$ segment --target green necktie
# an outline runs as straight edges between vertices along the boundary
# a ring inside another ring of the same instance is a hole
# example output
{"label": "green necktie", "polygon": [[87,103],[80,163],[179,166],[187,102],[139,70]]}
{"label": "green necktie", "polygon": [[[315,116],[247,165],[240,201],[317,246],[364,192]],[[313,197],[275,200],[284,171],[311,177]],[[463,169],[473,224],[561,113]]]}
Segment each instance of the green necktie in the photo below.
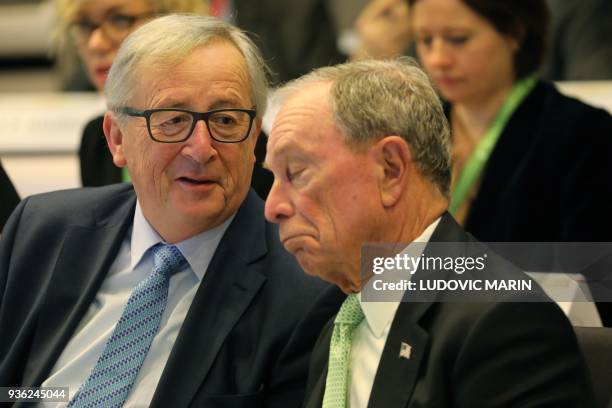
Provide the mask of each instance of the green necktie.
{"label": "green necktie", "polygon": [[356,294],[350,294],[343,303],[334,321],[334,328],[330,345],[328,371],[326,381],[326,385],[322,408],[346,408],[347,402],[348,368],[349,368],[351,344],[354,330],[364,318],[363,312]]}

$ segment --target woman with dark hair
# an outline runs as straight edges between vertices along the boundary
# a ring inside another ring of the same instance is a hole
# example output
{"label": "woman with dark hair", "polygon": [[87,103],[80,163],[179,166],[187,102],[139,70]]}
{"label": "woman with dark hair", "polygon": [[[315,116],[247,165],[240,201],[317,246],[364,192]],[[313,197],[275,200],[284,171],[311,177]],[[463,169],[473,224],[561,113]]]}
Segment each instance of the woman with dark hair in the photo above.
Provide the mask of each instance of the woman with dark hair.
{"label": "woman with dark hair", "polygon": [[[412,16],[411,21],[419,58],[445,100],[452,131],[453,178],[450,210],[466,229],[482,241],[527,242],[612,241],[612,221],[609,215],[609,199],[612,195],[612,159],[612,118],[609,113],[563,95],[551,83],[540,80],[535,73],[545,57],[549,15],[545,0],[409,0]],[[612,313],[600,309],[604,323],[612,324]]]}
{"label": "woman with dark hair", "polygon": [[3,227],[11,213],[20,201],[19,197],[9,178],[0,162],[0,234],[1,234]]}
{"label": "woman with dark hair", "polygon": [[420,59],[445,100],[452,129],[454,166],[451,210],[470,232],[482,241],[610,241],[612,237],[612,221],[607,221],[608,201],[612,191],[610,159],[612,155],[612,118],[609,113],[563,95],[550,83],[538,79],[535,73],[544,58],[549,15],[544,0],[409,0],[412,13],[412,23]]}

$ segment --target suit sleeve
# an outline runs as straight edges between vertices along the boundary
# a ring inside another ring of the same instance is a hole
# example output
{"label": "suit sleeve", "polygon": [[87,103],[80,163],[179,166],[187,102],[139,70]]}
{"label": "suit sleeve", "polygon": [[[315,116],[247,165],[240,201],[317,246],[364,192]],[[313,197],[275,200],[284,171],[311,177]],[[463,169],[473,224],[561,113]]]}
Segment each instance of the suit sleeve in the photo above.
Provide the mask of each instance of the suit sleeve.
{"label": "suit sleeve", "polygon": [[307,376],[311,353],[314,346],[324,325],[329,321],[331,316],[336,313],[345,296],[334,287],[330,287],[319,298],[296,326],[290,338],[280,355],[277,366],[273,371],[273,377],[266,398],[266,407],[273,408],[300,407],[304,401]]}
{"label": "suit sleeve", "polygon": [[11,181],[0,163],[0,235],[4,225],[11,213],[20,201],[20,198]]}
{"label": "suit sleeve", "polygon": [[456,407],[474,408],[479,407],[519,407],[523,408],[542,407],[595,407],[592,387],[572,327],[555,303],[499,303],[494,305],[478,320],[467,334],[457,358],[452,374],[452,386],[457,402]]}
{"label": "suit sleeve", "polygon": [[15,359],[11,352],[13,346],[14,333],[19,330],[18,323],[11,318],[11,311],[5,306],[5,297],[9,288],[9,283],[11,279],[10,270],[11,257],[19,225],[27,200],[27,198],[18,206],[9,219],[0,239],[0,334],[0,371],[0,386],[15,385],[17,380],[13,374],[15,365]]}
{"label": "suit sleeve", "polygon": [[568,163],[568,172],[565,177],[564,189],[562,199],[563,226],[562,237],[564,241],[604,242],[609,241],[611,224],[607,220],[605,215],[609,210],[609,199],[612,195],[612,185],[609,181],[609,175],[612,171],[612,165],[609,159],[612,155],[612,116],[603,110],[588,109],[573,125],[572,130],[575,134],[574,139],[579,142],[573,147],[574,151],[572,163]]}
{"label": "suit sleeve", "polygon": [[23,211],[28,200],[26,198],[15,210],[9,219],[0,237],[0,322],[3,311],[3,300],[7,285],[11,255],[20,220],[22,216]]}

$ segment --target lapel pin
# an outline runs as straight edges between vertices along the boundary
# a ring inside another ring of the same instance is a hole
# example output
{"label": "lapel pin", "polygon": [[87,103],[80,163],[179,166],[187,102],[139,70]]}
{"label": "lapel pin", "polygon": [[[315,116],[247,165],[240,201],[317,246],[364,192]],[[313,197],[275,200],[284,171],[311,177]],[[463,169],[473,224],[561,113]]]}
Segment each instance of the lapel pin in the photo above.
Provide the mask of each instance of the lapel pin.
{"label": "lapel pin", "polygon": [[412,347],[408,344],[404,342],[401,342],[400,350],[399,354],[399,358],[410,359]]}

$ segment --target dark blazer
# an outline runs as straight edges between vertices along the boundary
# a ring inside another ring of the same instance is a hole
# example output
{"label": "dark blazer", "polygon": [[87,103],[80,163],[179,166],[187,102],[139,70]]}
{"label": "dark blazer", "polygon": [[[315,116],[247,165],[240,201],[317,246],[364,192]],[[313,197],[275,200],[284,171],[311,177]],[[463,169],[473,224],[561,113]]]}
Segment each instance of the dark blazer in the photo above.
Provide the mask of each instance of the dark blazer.
{"label": "dark blazer", "polygon": [[[465,222],[464,229],[483,242],[612,242],[612,219],[609,215],[609,204],[612,198],[612,159],[612,116],[607,112],[561,94],[551,83],[540,81],[514,113],[501,134],[482,175],[480,187]],[[612,304],[598,302],[597,306],[605,326],[612,326]],[[547,266],[527,264],[525,260],[539,257],[535,254],[512,260],[526,270],[547,270]],[[592,282],[600,279],[593,271],[585,273]],[[609,294],[597,298],[610,298]]]}
{"label": "dark blazer", "polygon": [[122,182],[122,169],[114,165],[111,153],[108,147],[103,130],[103,116],[99,116],[88,122],[84,127],[79,152],[79,157],[82,185],[86,187],[95,187]]}
{"label": "dark blazer", "polygon": [[20,199],[10,179],[6,173],[0,161],[0,234],[4,226],[11,213],[20,201]]}
{"label": "dark blazer", "polygon": [[[296,407],[302,402],[309,354],[320,328],[338,306],[333,304],[313,310],[313,303],[327,285],[304,274],[279,242],[277,228],[263,219],[263,202],[251,191],[222,239],[195,296],[162,375],[151,405],[155,407]],[[0,386],[38,386],[44,381],[92,302],[131,225],[135,206],[135,193],[129,184],[119,184],[102,188],[72,190],[29,197],[22,202],[10,219],[0,244]]]}
{"label": "dark blazer", "polygon": [[480,188],[471,206],[464,228],[478,239],[487,242],[529,242],[612,241],[612,218],[608,216],[612,187],[610,180],[612,173],[612,116],[604,110],[595,108],[560,94],[552,84],[540,81],[515,112],[501,134],[483,173]]}
{"label": "dark blazer", "polygon": [[[114,165],[103,131],[103,116],[95,118],[86,124],[83,133],[79,150],[79,156],[82,185],[86,187],[95,187],[122,182],[122,170]],[[259,137],[255,147],[256,161],[252,178],[251,185],[261,198],[265,199],[271,187],[273,180],[272,173],[262,167],[262,164],[265,158],[267,138],[263,131]]]}
{"label": "dark blazer", "polygon": [[[464,407],[468,408],[487,407],[594,407],[593,393],[572,327],[558,307],[543,295],[537,292],[526,295],[512,294],[512,302],[496,302],[492,301],[451,303],[432,301],[409,302],[412,292],[407,292],[395,315],[379,364],[368,405],[369,408]],[[331,319],[322,332],[312,353],[305,408],[320,407],[325,389],[329,345],[334,323]],[[460,254],[477,253],[482,246],[462,231],[449,214],[445,214],[432,236],[430,242],[456,242]],[[519,272],[506,262],[489,253],[486,271],[498,277],[516,276]],[[401,341],[412,345],[410,359],[398,358]],[[518,303],[517,300],[528,300],[532,303]]]}

